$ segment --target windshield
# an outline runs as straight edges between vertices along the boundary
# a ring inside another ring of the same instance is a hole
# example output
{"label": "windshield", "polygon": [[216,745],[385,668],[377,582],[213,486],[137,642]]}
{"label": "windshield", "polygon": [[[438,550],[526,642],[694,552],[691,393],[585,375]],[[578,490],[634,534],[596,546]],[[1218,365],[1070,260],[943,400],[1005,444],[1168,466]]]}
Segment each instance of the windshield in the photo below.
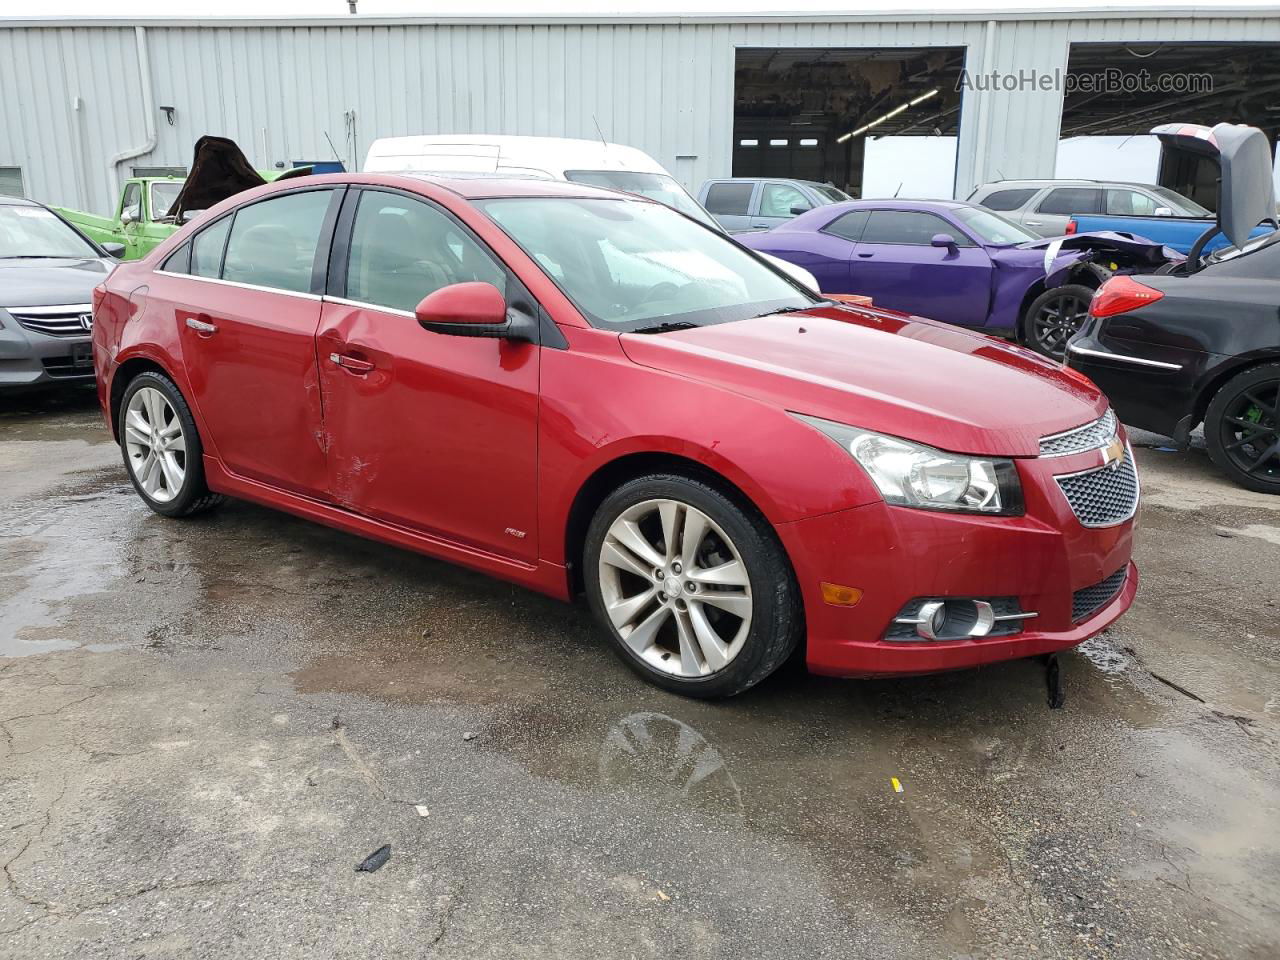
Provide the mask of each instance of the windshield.
{"label": "windshield", "polygon": [[165,217],[177,198],[185,181],[163,181],[153,183],[151,189],[151,207],[152,219],[158,221]]}
{"label": "windshield", "polygon": [[1157,195],[1168,201],[1176,214],[1194,217],[1209,217],[1213,216],[1211,211],[1192,200],[1166,187],[1157,186],[1152,188]]}
{"label": "windshield", "polygon": [[988,245],[1011,245],[1041,239],[1036,235],[1031,233],[1024,228],[1000,215],[987,210],[973,207],[957,207],[954,211],[958,219],[975,234],[982,243]]}
{"label": "windshield", "polygon": [[509,235],[551,277],[594,327],[624,332],[663,323],[705,325],[743,319],[779,310],[806,308],[818,302],[721,233],[700,226],[663,205],[635,200],[550,197],[521,197],[477,201],[477,205]]}
{"label": "windshield", "polygon": [[36,206],[0,205],[0,259],[49,257],[54,258],[96,258],[102,256],[89,242],[49,210]]}
{"label": "windshield", "polygon": [[671,207],[718,230],[720,225],[671,177],[663,174],[608,170],[565,170],[565,177],[570,181],[614,189],[645,196]]}
{"label": "windshield", "polygon": [[812,184],[811,189],[830,202],[842,202],[854,199],[843,191],[831,185],[817,184]]}

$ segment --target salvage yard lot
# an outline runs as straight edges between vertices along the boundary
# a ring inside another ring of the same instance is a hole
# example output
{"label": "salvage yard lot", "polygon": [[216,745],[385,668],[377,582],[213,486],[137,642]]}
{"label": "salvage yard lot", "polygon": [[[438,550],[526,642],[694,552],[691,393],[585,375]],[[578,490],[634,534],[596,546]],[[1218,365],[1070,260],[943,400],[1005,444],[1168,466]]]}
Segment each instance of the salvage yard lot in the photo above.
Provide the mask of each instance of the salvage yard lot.
{"label": "salvage yard lot", "polygon": [[[1280,625],[1280,501],[1232,487],[1197,449],[1185,455],[1151,449],[1159,438],[1136,437],[1144,491],[1136,557],[1144,579],[1134,609],[1104,636],[1062,657],[1066,708],[1048,710],[1042,666],[1029,660],[918,680],[836,681],[807,675],[798,663],[732,702],[696,703],[640,683],[608,649],[586,612],[468,572],[239,502],[186,523],[157,517],[133,494],[89,392],[5,400],[0,416],[0,834],[0,955],[18,957],[872,957],[1274,957],[1280,949]],[[353,868],[385,843],[392,858],[372,875]]]}

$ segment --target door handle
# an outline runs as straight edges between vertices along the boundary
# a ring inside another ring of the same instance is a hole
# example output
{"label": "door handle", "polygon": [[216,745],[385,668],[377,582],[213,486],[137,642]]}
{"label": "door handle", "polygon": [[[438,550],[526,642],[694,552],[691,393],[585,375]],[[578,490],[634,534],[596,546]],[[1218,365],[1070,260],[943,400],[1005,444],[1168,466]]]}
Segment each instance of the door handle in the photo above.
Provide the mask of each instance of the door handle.
{"label": "door handle", "polygon": [[1032,220],[1028,219],[1023,221],[1025,225],[1034,226],[1038,226],[1043,225],[1043,222],[1038,220]]}
{"label": "door handle", "polygon": [[205,319],[194,317],[186,317],[185,322],[186,326],[202,336],[206,337],[211,336],[217,332],[217,326]]}
{"label": "door handle", "polygon": [[858,252],[857,256],[861,258],[870,258],[874,256],[874,252]]}
{"label": "door handle", "polygon": [[366,374],[374,370],[376,365],[372,362],[347,355],[335,353],[329,354],[329,360],[334,364],[355,374]]}

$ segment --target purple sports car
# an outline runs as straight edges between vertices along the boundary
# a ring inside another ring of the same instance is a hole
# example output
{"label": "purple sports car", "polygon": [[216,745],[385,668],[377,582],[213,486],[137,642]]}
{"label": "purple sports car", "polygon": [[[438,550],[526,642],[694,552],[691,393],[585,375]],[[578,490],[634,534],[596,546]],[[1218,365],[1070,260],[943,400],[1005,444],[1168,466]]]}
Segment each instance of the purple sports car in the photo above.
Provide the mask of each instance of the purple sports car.
{"label": "purple sports car", "polygon": [[1115,273],[1149,273],[1182,256],[1158,244],[1118,233],[1094,233],[1045,239],[982,207],[958,201],[911,201],[893,199],[837,203],[818,207],[768,231],[734,235],[744,245],[797,264],[815,274],[822,292],[870,295],[875,305],[1013,337],[1041,353],[1061,360],[1067,342],[1085,318],[1094,290]]}

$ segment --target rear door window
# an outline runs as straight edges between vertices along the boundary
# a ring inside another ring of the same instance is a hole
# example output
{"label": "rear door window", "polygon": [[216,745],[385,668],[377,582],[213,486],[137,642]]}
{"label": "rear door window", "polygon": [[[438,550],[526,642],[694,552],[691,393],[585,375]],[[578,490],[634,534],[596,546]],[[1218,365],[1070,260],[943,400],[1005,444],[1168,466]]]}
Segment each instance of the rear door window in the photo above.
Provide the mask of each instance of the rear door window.
{"label": "rear door window", "polygon": [[1095,214],[1100,212],[1102,191],[1097,188],[1060,187],[1054,189],[1040,202],[1037,212],[1058,215]]}
{"label": "rear door window", "polygon": [[278,196],[240,208],[235,214],[221,276],[226,280],[293,292],[311,293],[314,264],[326,215],[334,190],[311,190]]}
{"label": "rear door window", "polygon": [[1039,188],[1020,188],[1016,189],[1006,189],[994,191],[982,200],[975,201],[980,205],[994,211],[1007,211],[1016,210],[1020,208],[1037,193]]}
{"label": "rear door window", "polygon": [[744,216],[748,215],[754,184],[749,182],[723,182],[711,185],[708,191],[705,207],[713,214],[721,215]]}
{"label": "rear door window", "polygon": [[190,275],[212,278],[220,278],[223,255],[229,230],[233,217],[225,216],[197,234],[191,245],[192,250],[189,271]]}
{"label": "rear door window", "polygon": [[929,245],[936,234],[945,234],[951,237],[958,246],[973,246],[973,241],[957,229],[936,215],[921,211],[874,210],[871,214],[861,239],[865,243],[903,244],[910,245]]}

